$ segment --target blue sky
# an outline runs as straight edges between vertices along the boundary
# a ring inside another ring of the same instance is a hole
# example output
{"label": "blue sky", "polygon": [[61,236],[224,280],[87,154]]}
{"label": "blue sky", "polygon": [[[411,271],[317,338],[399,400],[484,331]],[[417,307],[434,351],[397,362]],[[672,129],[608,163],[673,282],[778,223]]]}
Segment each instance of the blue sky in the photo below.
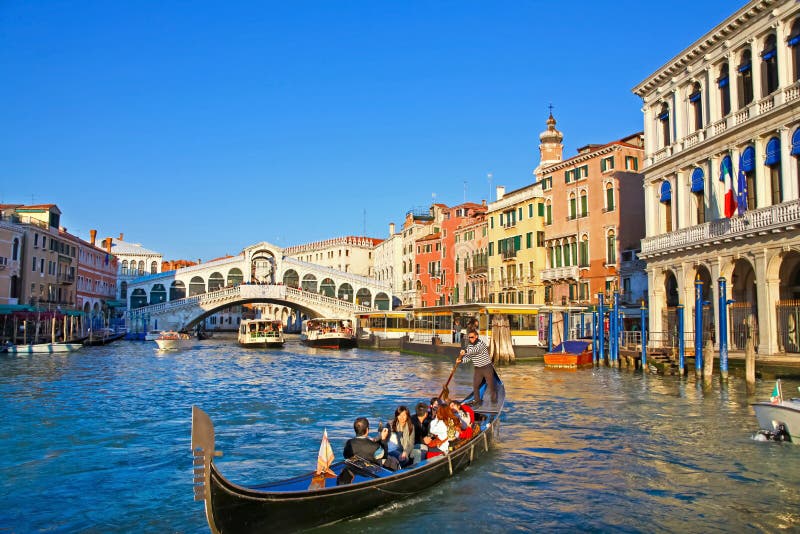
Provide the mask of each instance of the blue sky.
{"label": "blue sky", "polygon": [[[727,1],[670,0],[669,4],[622,0],[617,2],[451,1],[133,2],[3,1],[0,9],[0,203],[56,203],[62,209],[62,224],[84,239],[94,227],[101,237],[125,234],[125,239],[162,252],[166,259],[211,259],[264,240],[284,247],[348,234],[387,238],[389,222],[401,223],[407,211],[435,201],[455,205],[465,199],[477,202],[490,196],[488,178],[510,190],[529,184],[538,161],[538,134],[544,129],[550,103],[564,137],[565,158],[587,143],[603,143],[642,130],[641,102],[630,89],[744,4]],[[693,13],[675,26],[671,12]]]}

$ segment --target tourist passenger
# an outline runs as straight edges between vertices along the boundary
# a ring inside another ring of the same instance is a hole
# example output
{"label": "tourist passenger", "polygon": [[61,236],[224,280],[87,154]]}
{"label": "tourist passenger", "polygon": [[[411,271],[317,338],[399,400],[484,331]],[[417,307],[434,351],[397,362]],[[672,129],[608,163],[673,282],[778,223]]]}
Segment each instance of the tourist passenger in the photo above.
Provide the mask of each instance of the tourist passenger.
{"label": "tourist passenger", "polygon": [[472,437],[473,433],[472,425],[474,421],[474,411],[467,405],[463,405],[459,402],[455,400],[451,400],[449,406],[462,422],[461,431],[459,435],[459,439],[469,439]]}
{"label": "tourist passenger", "polygon": [[494,375],[494,369],[491,356],[485,343],[479,339],[477,331],[470,330],[467,337],[468,341],[466,348],[461,350],[457,359],[457,363],[464,361],[472,361],[474,367],[473,382],[473,391],[474,395],[473,408],[480,407],[483,400],[480,395],[480,387],[482,379],[486,380],[487,388],[492,404],[497,402],[497,393],[495,388]]}
{"label": "tourist passenger", "polygon": [[413,423],[412,424],[409,411],[406,406],[399,406],[395,412],[394,418],[389,424],[390,432],[387,446],[389,454],[397,459],[401,467],[406,467],[413,462],[412,452],[414,448],[415,430]]}
{"label": "tourist passenger", "polygon": [[430,429],[430,435],[423,440],[428,447],[426,458],[432,458],[436,456],[448,453],[451,442],[458,438],[461,428],[461,421],[446,404],[442,404],[438,408],[431,422]]}
{"label": "tourist passenger", "polygon": [[412,453],[414,461],[418,463],[421,459],[425,457],[427,452],[427,445],[424,444],[423,439],[428,436],[431,419],[429,411],[429,405],[423,402],[419,402],[416,407],[416,413],[410,418],[414,427],[414,449]]}
{"label": "tourist passenger", "polygon": [[385,443],[389,435],[389,428],[382,428],[379,433],[379,437],[374,439],[369,437],[369,421],[364,417],[360,417],[355,420],[353,425],[356,436],[348,440],[345,445],[343,452],[343,456],[347,459],[357,456],[390,469],[396,470],[398,466],[396,459],[389,457]]}

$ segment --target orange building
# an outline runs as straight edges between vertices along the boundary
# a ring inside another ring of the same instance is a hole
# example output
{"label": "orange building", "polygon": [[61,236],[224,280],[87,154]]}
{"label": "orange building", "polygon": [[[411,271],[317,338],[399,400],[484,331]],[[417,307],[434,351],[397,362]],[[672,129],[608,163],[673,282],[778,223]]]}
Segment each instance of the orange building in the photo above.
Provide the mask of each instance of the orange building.
{"label": "orange building", "polygon": [[[541,182],[545,200],[545,244],[547,252],[546,267],[540,274],[545,288],[545,302],[557,304],[596,302],[598,292],[609,296],[616,290],[620,290],[622,302],[632,304],[646,297],[647,283],[643,264],[637,257],[644,234],[644,209],[643,176],[639,171],[643,161],[643,133],[639,133],[599,146],[594,144],[580,148],[577,155],[560,161],[560,151],[546,145],[541,151],[549,155],[536,170],[537,179]],[[556,129],[552,114],[548,120],[548,131],[542,134],[543,145],[561,143],[561,134]]]}

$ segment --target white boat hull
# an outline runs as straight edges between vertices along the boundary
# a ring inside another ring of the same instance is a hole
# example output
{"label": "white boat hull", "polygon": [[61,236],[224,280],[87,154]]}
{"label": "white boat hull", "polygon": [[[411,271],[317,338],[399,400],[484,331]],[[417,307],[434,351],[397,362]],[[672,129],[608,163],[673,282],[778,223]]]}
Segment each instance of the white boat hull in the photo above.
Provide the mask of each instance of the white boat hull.
{"label": "white boat hull", "polygon": [[43,343],[45,344],[22,345],[13,345],[8,347],[8,352],[12,354],[24,354],[67,353],[75,351],[82,347],[82,344],[70,343]]}
{"label": "white boat hull", "polygon": [[758,422],[762,429],[771,432],[776,432],[779,425],[783,425],[790,436],[792,441],[800,443],[800,400],[793,400],[785,400],[778,403],[760,402],[752,404],[755,411]]}
{"label": "white boat hull", "polygon": [[183,348],[188,348],[194,346],[196,343],[195,339],[156,339],[155,342],[160,350],[175,350]]}

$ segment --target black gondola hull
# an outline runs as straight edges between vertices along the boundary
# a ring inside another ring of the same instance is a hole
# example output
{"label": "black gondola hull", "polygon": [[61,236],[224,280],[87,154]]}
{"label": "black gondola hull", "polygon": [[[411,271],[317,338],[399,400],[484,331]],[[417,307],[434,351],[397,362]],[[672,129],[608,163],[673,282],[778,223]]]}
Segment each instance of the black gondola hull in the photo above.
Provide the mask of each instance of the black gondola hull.
{"label": "black gondola hull", "polygon": [[[415,466],[376,478],[359,477],[351,484],[337,484],[336,479],[327,479],[324,488],[311,489],[312,473],[287,480],[255,486],[240,486],[229,481],[220,473],[212,459],[215,454],[214,447],[213,425],[209,418],[205,423],[211,430],[202,436],[207,440],[196,438],[194,418],[192,439],[195,455],[196,475],[204,474],[195,480],[196,499],[205,501],[207,518],[212,531],[227,534],[251,533],[273,531],[282,532],[309,529],[365,514],[391,502],[413,496],[458,473],[489,452],[494,444],[499,426],[499,416],[504,403],[505,389],[495,374],[499,402],[491,409],[479,411],[486,419],[480,432],[469,440],[461,443],[447,455],[437,457]],[[337,475],[346,467],[343,461],[330,466]],[[194,411],[207,415],[195,406]]]}

